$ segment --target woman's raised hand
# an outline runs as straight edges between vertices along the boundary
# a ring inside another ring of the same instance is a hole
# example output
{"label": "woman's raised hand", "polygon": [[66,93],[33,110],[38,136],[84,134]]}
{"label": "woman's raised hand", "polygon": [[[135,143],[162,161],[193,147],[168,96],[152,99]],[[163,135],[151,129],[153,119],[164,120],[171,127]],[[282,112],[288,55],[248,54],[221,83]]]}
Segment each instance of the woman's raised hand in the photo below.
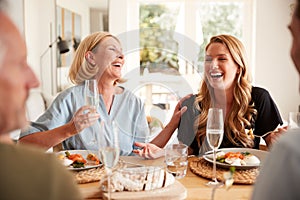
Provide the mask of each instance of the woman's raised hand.
{"label": "woman's raised hand", "polygon": [[170,123],[177,124],[177,126],[178,126],[180,119],[182,115],[187,109],[187,107],[185,106],[182,107],[182,102],[191,97],[192,95],[193,94],[189,94],[184,97],[180,99],[176,106],[174,110],[173,115],[170,121]]}
{"label": "woman's raised hand", "polygon": [[[187,108],[188,107],[184,106],[182,108],[182,102],[191,97],[193,95],[191,94],[190,94],[180,99],[175,108],[173,114],[172,118],[162,131],[151,141],[151,143],[156,145],[157,148],[163,148],[167,143],[176,129],[178,128],[181,117],[184,112],[186,112]],[[154,147],[155,146],[149,146],[153,148],[149,151],[148,149],[143,149],[143,152],[140,152],[140,154],[143,153],[148,155],[148,154],[153,152],[155,150]],[[149,155],[152,156],[151,154]]]}
{"label": "woman's raised hand", "polygon": [[96,109],[91,106],[83,106],[75,113],[71,121],[74,125],[77,131],[77,133],[83,130],[83,129],[88,127],[92,125],[100,118],[100,114],[95,111],[95,110]]}

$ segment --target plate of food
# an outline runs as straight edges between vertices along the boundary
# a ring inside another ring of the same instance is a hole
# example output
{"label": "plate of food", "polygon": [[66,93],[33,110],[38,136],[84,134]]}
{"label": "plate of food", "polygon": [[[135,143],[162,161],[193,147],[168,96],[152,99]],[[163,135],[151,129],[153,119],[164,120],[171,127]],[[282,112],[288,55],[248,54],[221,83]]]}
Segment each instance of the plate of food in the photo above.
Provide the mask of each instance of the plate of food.
{"label": "plate of food", "polygon": [[[222,148],[224,149],[219,149],[216,155],[216,165],[220,167],[223,167],[228,168],[232,166],[233,166],[237,169],[247,169],[260,167],[262,162],[268,153],[267,151],[257,150],[258,149],[242,148]],[[212,153],[208,153],[203,156],[203,158],[207,161],[213,164],[213,155]]]}
{"label": "plate of food", "polygon": [[62,162],[69,170],[81,170],[94,168],[102,166],[97,154],[97,151],[85,150],[68,150],[64,151],[61,151],[57,153],[57,156]]}

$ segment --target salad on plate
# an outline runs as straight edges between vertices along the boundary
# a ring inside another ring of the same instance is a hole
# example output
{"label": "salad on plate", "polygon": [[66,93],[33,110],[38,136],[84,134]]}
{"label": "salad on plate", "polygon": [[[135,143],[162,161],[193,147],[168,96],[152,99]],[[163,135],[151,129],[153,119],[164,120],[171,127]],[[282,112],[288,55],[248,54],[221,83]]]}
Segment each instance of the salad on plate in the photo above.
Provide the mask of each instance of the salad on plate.
{"label": "salad on plate", "polygon": [[[233,166],[237,169],[247,169],[260,167],[261,163],[265,158],[268,153],[267,151],[257,150],[259,149],[243,148],[222,148],[217,152],[216,157],[216,162],[217,166],[227,168],[231,168],[229,167]],[[209,151],[202,157],[208,162],[213,163],[213,155],[211,151]]]}
{"label": "salad on plate", "polygon": [[100,162],[97,156],[96,157],[96,153],[84,150],[72,150],[68,151],[63,151],[58,153],[58,157],[63,163],[66,166],[70,169],[76,170],[93,168],[96,167],[100,166]]}
{"label": "salad on plate", "polygon": [[240,166],[255,165],[259,166],[260,165],[260,161],[259,158],[249,152],[228,152],[226,153],[222,151],[216,154],[216,161],[223,163],[226,163],[233,166]]}

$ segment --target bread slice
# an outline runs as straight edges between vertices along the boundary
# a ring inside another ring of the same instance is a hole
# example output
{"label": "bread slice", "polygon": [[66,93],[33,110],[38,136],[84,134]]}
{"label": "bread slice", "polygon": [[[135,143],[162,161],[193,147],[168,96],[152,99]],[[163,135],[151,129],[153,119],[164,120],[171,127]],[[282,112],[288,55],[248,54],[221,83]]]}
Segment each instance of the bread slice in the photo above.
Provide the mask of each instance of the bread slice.
{"label": "bread slice", "polygon": [[152,182],[154,178],[154,168],[151,168],[151,167],[147,169],[147,176],[145,182],[144,189],[142,189],[146,191],[151,190]]}
{"label": "bread slice", "polygon": [[175,180],[174,176],[170,173],[166,171],[165,170],[165,175],[164,180],[163,187],[168,187],[170,185],[174,184]]}
{"label": "bread slice", "polygon": [[153,177],[151,187],[151,189],[155,189],[163,187],[163,186],[165,175],[164,176],[165,172],[163,169],[157,168],[154,170],[153,171]]}
{"label": "bread slice", "polygon": [[[153,190],[159,188],[166,187],[174,183],[175,179],[173,175],[163,169],[159,167],[155,167],[151,166],[152,167],[143,167],[127,168],[120,170],[117,171],[112,175],[110,183],[113,191],[146,191]],[[107,181],[104,181],[104,184],[107,185]]]}

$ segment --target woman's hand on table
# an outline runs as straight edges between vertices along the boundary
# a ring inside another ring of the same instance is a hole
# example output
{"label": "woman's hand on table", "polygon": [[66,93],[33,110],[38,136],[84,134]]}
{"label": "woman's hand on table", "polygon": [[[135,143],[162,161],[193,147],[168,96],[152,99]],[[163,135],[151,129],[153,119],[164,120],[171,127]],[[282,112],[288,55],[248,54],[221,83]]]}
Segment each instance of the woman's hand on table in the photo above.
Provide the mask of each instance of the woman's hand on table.
{"label": "woman's hand on table", "polygon": [[137,147],[142,148],[140,149],[134,149],[133,152],[134,153],[137,155],[138,155],[147,159],[155,159],[164,156],[164,149],[159,147],[154,144],[150,143],[144,143],[136,142],[133,144]]}
{"label": "woman's hand on table", "polygon": [[92,125],[100,118],[100,114],[96,112],[94,108],[90,106],[83,106],[76,112],[71,120],[75,127],[78,133],[79,132],[83,130],[83,129],[88,127]]}

